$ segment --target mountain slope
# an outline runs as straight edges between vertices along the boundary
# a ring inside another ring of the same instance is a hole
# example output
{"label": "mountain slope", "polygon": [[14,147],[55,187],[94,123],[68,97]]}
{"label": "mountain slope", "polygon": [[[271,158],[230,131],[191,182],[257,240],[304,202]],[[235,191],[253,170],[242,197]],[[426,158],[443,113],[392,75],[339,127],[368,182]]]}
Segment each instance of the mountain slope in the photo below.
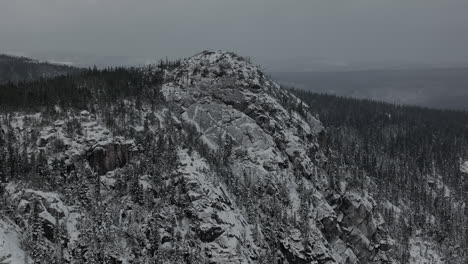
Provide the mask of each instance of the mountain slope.
{"label": "mountain slope", "polygon": [[[323,130],[321,124],[305,110],[301,112],[303,116],[296,112],[286,110],[279,102],[295,104],[299,107],[308,108],[304,104],[265,77],[259,69],[243,59],[231,53],[205,52],[189,59],[169,75],[170,82],[163,86],[162,90],[168,100],[173,101],[181,108],[182,118],[195,125],[209,145],[229,153],[245,153],[238,156],[228,155],[224,165],[230,168],[229,175],[240,182],[231,184],[231,193],[240,193],[245,181],[252,181],[266,189],[251,195],[259,203],[250,206],[259,213],[258,220],[250,219],[255,223],[259,221],[260,226],[265,228],[262,234],[270,245],[278,244],[282,254],[291,261],[343,261],[347,258],[351,260],[357,256],[363,262],[367,262],[373,251],[371,246],[377,227],[372,216],[372,203],[352,192],[336,193],[335,199],[349,201],[358,207],[365,204],[366,208],[360,216],[352,215],[343,223],[338,223],[335,213],[324,197],[335,194],[328,193],[326,175],[320,171],[320,153],[317,142],[318,133]],[[262,208],[263,204],[271,203],[278,192],[270,190],[268,194],[268,188],[275,190],[283,189],[287,193],[287,197],[276,197],[284,201],[270,204],[278,212],[269,212],[271,208]],[[283,233],[278,240],[272,239],[278,230],[268,230],[272,221],[289,231]],[[353,234],[340,230],[352,227],[363,220],[359,217],[369,218],[362,225],[363,230],[355,230]],[[340,239],[352,235],[354,240],[354,254],[345,246],[345,242]],[[280,214],[285,211],[283,220],[272,218],[268,214]],[[336,234],[331,234],[325,228],[337,228]],[[320,228],[319,221],[326,221],[329,226]],[[340,212],[346,217],[348,212]],[[352,209],[345,207],[337,210]]]}
{"label": "mountain slope", "polygon": [[327,129],[327,136],[321,145],[325,148],[331,149],[327,156],[332,166],[338,168],[341,172],[337,177],[347,173],[354,175],[364,173],[377,184],[372,190],[378,209],[384,217],[388,229],[397,242],[395,253],[402,263],[418,263],[414,257],[415,252],[421,260],[433,258],[433,263],[444,259],[445,263],[466,263],[466,257],[466,207],[468,186],[465,181],[467,174],[465,167],[468,156],[468,136],[467,131],[468,113],[461,111],[446,111],[416,107],[402,106],[366,100],[359,100],[326,95],[314,94],[296,90],[296,94],[311,106],[310,111],[320,116]]}
{"label": "mountain slope", "polygon": [[[25,107],[10,106],[1,116],[0,153],[0,184],[2,218],[12,220],[20,229],[18,239],[26,253],[37,263],[379,263],[401,263],[397,238],[387,233],[387,226],[373,196],[378,187],[376,181],[364,173],[354,174],[342,169],[341,163],[333,158],[335,152],[324,145],[327,132],[320,121],[310,114],[311,108],[287,90],[280,88],[248,60],[232,53],[219,51],[205,51],[185,60],[142,69],[120,69],[86,72],[72,78],[59,78],[41,82],[37,91],[41,98],[54,98],[49,100],[37,100],[28,96],[21,101]],[[75,86],[85,92],[64,96],[55,89],[60,83],[70,92]],[[411,240],[412,254],[428,246],[420,241]],[[21,93],[4,93],[6,102],[17,100]],[[0,90],[16,91],[9,86],[0,86]]]}

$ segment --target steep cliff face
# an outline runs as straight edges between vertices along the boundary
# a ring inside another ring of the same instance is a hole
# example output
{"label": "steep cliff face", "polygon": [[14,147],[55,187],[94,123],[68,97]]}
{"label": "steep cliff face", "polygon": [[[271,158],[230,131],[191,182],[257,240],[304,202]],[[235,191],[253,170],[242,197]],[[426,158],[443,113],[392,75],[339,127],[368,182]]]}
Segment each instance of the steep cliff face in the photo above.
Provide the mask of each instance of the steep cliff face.
{"label": "steep cliff face", "polygon": [[[332,189],[325,167],[327,161],[318,142],[321,132],[325,129],[317,118],[307,112],[308,106],[270,80],[261,70],[246,59],[229,52],[205,51],[181,62],[178,66],[164,72],[164,84],[161,90],[168,105],[158,110],[145,105],[138,108],[138,120],[132,120],[132,132],[125,137],[117,137],[105,127],[103,119],[83,111],[76,117],[81,123],[80,133],[68,133],[63,120],[54,120],[46,126],[38,113],[36,122],[22,124],[19,134],[32,130],[39,131],[38,148],[31,147],[30,152],[43,151],[52,158],[61,160],[77,173],[62,177],[80,178],[80,174],[87,175],[84,182],[77,181],[78,190],[69,190],[66,194],[39,191],[20,184],[11,184],[7,189],[8,203],[16,219],[27,219],[23,227],[31,226],[29,215],[33,203],[45,230],[47,243],[57,243],[55,235],[61,231],[67,242],[64,255],[70,260],[91,258],[91,250],[85,246],[98,237],[99,243],[97,256],[123,262],[142,261],[148,252],[159,252],[158,258],[168,263],[180,263],[189,259],[193,263],[369,263],[379,259],[385,259],[385,251],[392,248],[382,228],[383,223],[375,208],[375,203],[368,191],[350,187],[345,180]],[[183,258],[168,258],[169,254],[181,253]],[[156,144],[151,144],[156,134],[161,138]],[[162,158],[157,154],[164,151],[171,155]],[[97,197],[98,202],[89,201],[89,197]],[[137,148],[134,142],[138,137],[140,144]],[[135,105],[127,104],[131,109],[136,109]],[[66,201],[75,197],[80,201]],[[155,74],[148,70],[147,75]]]}
{"label": "steep cliff face", "polygon": [[[387,242],[380,236],[379,223],[374,214],[375,202],[367,195],[362,196],[356,192],[336,192],[328,188],[327,176],[322,169],[323,162],[320,148],[317,142],[318,134],[324,129],[318,120],[305,111],[301,115],[295,111],[287,111],[281,104],[287,101],[298,105],[306,110],[307,106],[266,77],[259,68],[233,53],[205,51],[183,62],[181,66],[166,74],[167,82],[162,88],[167,100],[175,103],[181,120],[194,125],[205,141],[214,150],[229,149],[227,165],[233,178],[242,183],[252,181],[265,191],[257,198],[261,201],[249,201],[261,208],[260,203],[276,197],[284,200],[285,218],[293,221],[285,224],[284,231],[277,234],[282,258],[291,263],[308,263],[316,261],[322,263],[366,263],[374,258],[381,245]],[[265,210],[259,210],[261,240],[260,244],[275,244],[266,230],[269,221],[278,221]],[[299,226],[306,230],[309,234],[300,233]],[[286,189],[286,193],[279,193],[279,189]]]}
{"label": "steep cliff face", "polygon": [[242,177],[242,171],[248,168],[252,169],[251,174],[260,179],[277,177],[290,162],[300,166],[299,169],[304,176],[311,177],[314,172],[314,165],[308,154],[317,149],[316,136],[323,128],[318,120],[308,114],[307,121],[296,113],[289,113],[279,102],[277,97],[289,95],[263,75],[259,68],[232,53],[207,51],[189,59],[167,76],[168,82],[163,88],[163,92],[168,100],[176,103],[182,119],[195,125],[198,131],[204,135],[207,143],[214,149],[222,148],[225,141],[229,138],[233,153],[247,153],[240,159],[233,155],[234,161],[231,167],[236,177]]}
{"label": "steep cliff face", "polygon": [[87,158],[90,166],[100,175],[102,175],[109,171],[113,171],[117,168],[121,168],[126,165],[129,160],[131,156],[132,151],[134,151],[134,147],[131,142],[105,142],[107,143],[97,145],[92,147],[89,154]]}

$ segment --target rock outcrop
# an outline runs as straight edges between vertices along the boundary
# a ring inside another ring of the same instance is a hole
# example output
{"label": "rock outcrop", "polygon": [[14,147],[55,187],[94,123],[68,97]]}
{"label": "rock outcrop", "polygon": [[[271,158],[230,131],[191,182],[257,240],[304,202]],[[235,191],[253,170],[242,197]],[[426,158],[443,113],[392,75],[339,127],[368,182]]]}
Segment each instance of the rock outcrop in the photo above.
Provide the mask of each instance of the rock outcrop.
{"label": "rock outcrop", "polygon": [[101,143],[97,145],[92,147],[88,156],[87,159],[91,168],[100,175],[102,175],[117,168],[120,168],[127,164],[135,145],[131,142],[111,142],[109,143]]}
{"label": "rock outcrop", "polygon": [[[77,228],[77,220],[81,214],[74,207],[65,205],[59,196],[55,193],[46,192],[29,189],[23,189],[19,186],[11,184],[7,188],[7,192],[9,196],[7,203],[12,205],[16,205],[15,209],[15,219],[22,229],[26,229],[31,228],[33,219],[31,219],[32,211],[40,217],[44,237],[51,243],[56,243],[56,235],[60,232],[64,232],[65,240],[72,243],[76,240],[78,235]],[[62,226],[66,230],[59,230]]]}
{"label": "rock outcrop", "polygon": [[[344,195],[336,193],[337,199],[325,200],[325,193],[321,194],[328,186],[326,176],[320,169],[321,160],[316,159],[320,152],[317,142],[318,133],[323,130],[321,123],[308,113],[288,112],[282,105],[280,100],[285,98],[306,109],[306,105],[270,80],[256,67],[247,60],[232,53],[226,52],[205,51],[182,62],[181,66],[166,74],[167,81],[163,88],[163,92],[167,100],[177,105],[177,113],[183,121],[194,125],[205,141],[215,151],[222,151],[226,149],[225,142],[229,140],[231,151],[229,167],[233,176],[241,181],[247,176],[265,186],[266,194],[262,199],[277,195],[279,186],[285,186],[289,191],[287,199],[291,201],[292,210],[290,216],[299,215],[297,185],[303,183],[319,194],[314,196],[314,206],[309,208],[310,214],[308,244],[304,244],[304,236],[297,228],[281,234],[281,254],[283,259],[289,263],[366,263],[372,259],[378,250],[378,245],[374,238],[378,228],[373,216],[374,204],[354,193]],[[212,225],[206,218],[200,218],[205,229],[209,231],[200,233],[203,238],[209,233],[209,242],[216,243],[218,234],[223,237],[223,226]],[[198,201],[204,194],[192,193],[193,199]],[[259,252],[247,250],[253,255]]]}

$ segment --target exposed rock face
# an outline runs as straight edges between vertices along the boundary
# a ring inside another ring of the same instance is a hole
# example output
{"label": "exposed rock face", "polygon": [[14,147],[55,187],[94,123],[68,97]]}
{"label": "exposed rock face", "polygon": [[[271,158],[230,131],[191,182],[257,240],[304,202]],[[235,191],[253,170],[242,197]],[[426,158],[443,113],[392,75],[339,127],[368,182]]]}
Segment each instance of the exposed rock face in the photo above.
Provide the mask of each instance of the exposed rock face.
{"label": "exposed rock face", "polygon": [[341,217],[340,225],[343,232],[339,237],[345,242],[354,245],[353,250],[354,253],[361,263],[365,263],[377,253],[377,246],[374,240],[374,236],[377,231],[377,226],[373,216],[373,206],[372,201],[366,200],[355,193],[347,193],[340,197],[340,203],[335,209]]}
{"label": "exposed rock face", "polygon": [[[254,66],[244,59],[232,53],[206,51],[184,61],[181,66],[166,75],[167,82],[163,87],[163,92],[167,100],[178,105],[178,113],[181,119],[194,125],[212,149],[221,150],[225,147],[222,142],[227,138],[232,139],[232,150],[230,167],[233,177],[243,180],[247,176],[260,183],[265,183],[266,194],[274,196],[278,191],[278,186],[285,186],[289,191],[287,199],[293,201],[291,215],[297,215],[299,209],[296,191],[298,184],[309,185],[316,193],[313,204],[310,208],[308,223],[310,231],[306,245],[303,236],[297,228],[281,233],[281,252],[283,260],[292,263],[365,263],[372,260],[377,251],[375,236],[378,228],[372,212],[374,207],[372,203],[356,194],[336,194],[335,199],[325,199],[326,195],[322,193],[328,186],[324,173],[318,173],[321,161],[315,158],[319,153],[316,135],[324,129],[319,121],[309,114],[300,115],[295,112],[287,112],[278,99],[285,97],[295,98],[264,76],[258,67]],[[225,225],[220,225],[210,217],[199,213],[200,226],[204,227],[205,232],[199,232],[200,237],[211,244],[212,255],[220,255],[219,244],[230,235]],[[196,191],[196,187],[204,184],[190,184],[192,191],[189,195],[194,203],[200,204],[206,197],[201,190]],[[244,248],[252,256],[256,256],[258,252],[254,248]],[[218,211],[219,209],[203,206],[203,210]],[[248,230],[253,228],[247,225],[241,228]],[[227,204],[223,202],[221,208],[226,208]],[[298,99],[293,99],[306,108]]]}
{"label": "exposed rock face", "polygon": [[202,242],[212,242],[221,235],[224,231],[221,227],[217,226],[202,225],[199,229],[199,236]]}
{"label": "exposed rock face", "polygon": [[[198,130],[205,135],[209,144],[215,148],[221,147],[218,142],[220,137],[230,136],[234,141],[234,151],[248,150],[246,154],[251,164],[239,163],[233,170],[235,174],[241,175],[243,170],[247,167],[254,169],[252,173],[262,178],[270,171],[281,170],[280,165],[284,166],[287,159],[295,161],[301,168],[303,174],[309,176],[313,174],[313,163],[308,156],[307,148],[316,148],[315,135],[323,129],[319,121],[309,115],[306,121],[296,113],[289,114],[281,105],[277,99],[279,96],[292,96],[264,76],[258,67],[254,66],[243,58],[232,53],[206,51],[195,56],[184,62],[182,66],[168,75],[168,82],[163,88],[163,92],[168,100],[178,103],[181,108],[181,115],[184,120],[197,126]],[[279,149],[279,143],[285,151]]]}
{"label": "exposed rock face", "polygon": [[77,238],[76,226],[78,218],[80,214],[72,207],[66,206],[56,193],[43,192],[30,189],[23,190],[14,185],[8,185],[7,190],[9,197],[7,201],[10,204],[16,205],[15,211],[16,213],[16,217],[19,221],[22,228],[25,228],[31,225],[29,217],[35,205],[39,217],[42,219],[42,228],[44,233],[44,237],[51,242],[55,242],[55,236],[60,225],[65,227],[64,232],[68,242],[74,242]]}
{"label": "exposed rock face", "polygon": [[208,179],[214,175],[210,172],[209,165],[197,154],[193,152],[191,156],[184,151],[179,153],[181,164],[180,172],[183,178],[184,184],[191,201],[191,210],[187,213],[193,228],[204,245],[210,263],[239,263],[239,259],[232,256],[238,246],[244,254],[241,263],[256,263],[253,260],[257,258],[257,247],[253,240],[251,228],[246,219],[239,209],[235,207],[231,196],[225,191],[223,187],[217,187]]}
{"label": "exposed rock face", "polygon": [[113,143],[104,144],[100,144],[92,148],[87,158],[90,165],[99,175],[102,175],[117,168],[120,168],[127,164],[131,151],[132,146],[128,143],[113,142]]}

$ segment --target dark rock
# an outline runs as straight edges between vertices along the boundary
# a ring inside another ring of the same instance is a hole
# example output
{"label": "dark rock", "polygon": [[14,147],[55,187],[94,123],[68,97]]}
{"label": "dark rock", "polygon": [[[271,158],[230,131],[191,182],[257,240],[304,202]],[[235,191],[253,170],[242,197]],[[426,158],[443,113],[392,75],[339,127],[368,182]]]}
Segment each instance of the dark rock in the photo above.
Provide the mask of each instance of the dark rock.
{"label": "dark rock", "polygon": [[321,221],[322,224],[325,232],[326,237],[329,241],[333,237],[338,237],[341,235],[341,231],[339,226],[337,223],[337,219],[333,217],[324,217]]}
{"label": "dark rock", "polygon": [[129,159],[130,151],[130,146],[127,144],[114,143],[110,143],[103,146],[98,146],[91,150],[91,152],[88,156],[88,161],[91,167],[96,172],[100,175],[102,175],[119,167],[126,165]]}
{"label": "dark rock", "polygon": [[47,145],[48,141],[46,138],[39,138],[38,142],[37,143],[38,147],[45,147]]}
{"label": "dark rock", "polygon": [[53,224],[48,221],[43,221],[43,225],[42,223],[44,233],[44,237],[48,239],[49,241],[54,242],[55,242],[54,238],[55,228]]}
{"label": "dark rock", "polygon": [[161,240],[161,244],[164,244],[172,241],[172,237],[166,235],[162,237]]}
{"label": "dark rock", "polygon": [[231,105],[237,109],[241,111],[245,110],[248,106],[248,104],[245,97],[242,92],[241,92],[237,89],[217,89],[213,91],[213,97],[222,101],[227,105]]}
{"label": "dark rock", "polygon": [[294,254],[290,249],[289,245],[284,243],[280,243],[280,250],[282,254],[283,254],[287,261],[287,263],[304,264],[311,263],[311,261],[303,258]]}
{"label": "dark rock", "polygon": [[388,250],[392,249],[393,245],[387,240],[381,240],[379,244],[379,250],[386,251],[390,251]]}
{"label": "dark rock", "polygon": [[113,256],[106,256],[106,258],[105,263],[112,264],[122,264],[123,262],[117,258]]}
{"label": "dark rock", "polygon": [[217,226],[203,226],[199,228],[198,233],[199,236],[201,241],[208,243],[215,241],[220,235],[224,233],[224,231],[221,227]]}

